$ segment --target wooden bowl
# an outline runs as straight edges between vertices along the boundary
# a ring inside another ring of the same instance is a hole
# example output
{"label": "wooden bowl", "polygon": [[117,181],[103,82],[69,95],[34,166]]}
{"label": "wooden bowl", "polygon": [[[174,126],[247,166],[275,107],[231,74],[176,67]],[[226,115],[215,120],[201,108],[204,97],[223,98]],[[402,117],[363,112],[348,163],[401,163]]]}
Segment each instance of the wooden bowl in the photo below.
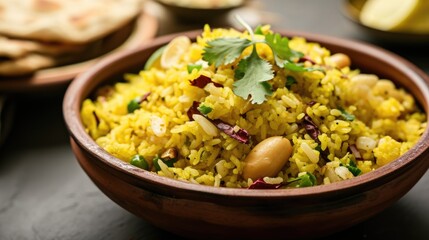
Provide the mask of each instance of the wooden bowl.
{"label": "wooden bowl", "polygon": [[[186,35],[193,39],[201,32],[193,31],[158,38],[136,50],[125,52],[105,59],[74,80],[66,92],[63,104],[64,118],[71,136],[71,145],[74,153],[81,166],[92,180],[105,194],[122,207],[162,229],[189,238],[238,239],[247,239],[279,237],[295,238],[324,236],[349,227],[365,220],[388,207],[409,191],[427,170],[429,166],[429,130],[425,131],[421,139],[413,148],[398,159],[374,171],[349,180],[338,182],[332,184],[305,188],[273,190],[259,190],[216,188],[171,179],[137,168],[114,157],[97,145],[85,131],[80,118],[81,103],[100,85],[119,80],[123,73],[138,71],[152,53],[178,35]],[[425,112],[429,112],[429,78],[414,65],[400,57],[377,47],[362,43],[314,34],[298,32],[278,31],[287,36],[300,36],[319,43],[334,52],[343,52],[351,57],[354,67],[359,67],[363,71],[377,74],[381,77],[392,79],[395,83],[411,91]]]}
{"label": "wooden bowl", "polygon": [[386,31],[374,28],[366,25],[361,22],[359,17],[362,9],[364,5],[367,0],[343,0],[343,14],[360,29],[363,33],[377,41],[389,43],[398,44],[410,43],[422,45],[429,45],[429,34],[423,34],[404,32],[400,32]]}

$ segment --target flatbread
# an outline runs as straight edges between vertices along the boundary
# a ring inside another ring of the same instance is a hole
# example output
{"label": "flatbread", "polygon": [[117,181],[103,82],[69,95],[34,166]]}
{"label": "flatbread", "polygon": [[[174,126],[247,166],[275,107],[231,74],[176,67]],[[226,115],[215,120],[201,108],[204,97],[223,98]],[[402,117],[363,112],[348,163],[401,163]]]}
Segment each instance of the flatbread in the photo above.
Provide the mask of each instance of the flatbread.
{"label": "flatbread", "polygon": [[85,43],[99,39],[130,22],[135,17],[141,12],[143,0],[0,0],[0,34],[20,38],[44,41],[49,41],[71,43]]}
{"label": "flatbread", "polygon": [[56,60],[52,57],[42,55],[38,54],[29,54],[17,59],[13,59],[0,61],[0,75],[5,76],[19,76],[27,74],[31,74],[37,70],[50,67],[56,65]]}
{"label": "flatbread", "polygon": [[68,53],[76,53],[81,52],[88,46],[84,45],[71,44],[55,43],[49,43],[37,41],[21,39],[14,39],[2,36],[0,36],[0,57],[13,59],[20,58],[28,54],[32,53],[36,53],[43,54],[51,56],[57,56]]}

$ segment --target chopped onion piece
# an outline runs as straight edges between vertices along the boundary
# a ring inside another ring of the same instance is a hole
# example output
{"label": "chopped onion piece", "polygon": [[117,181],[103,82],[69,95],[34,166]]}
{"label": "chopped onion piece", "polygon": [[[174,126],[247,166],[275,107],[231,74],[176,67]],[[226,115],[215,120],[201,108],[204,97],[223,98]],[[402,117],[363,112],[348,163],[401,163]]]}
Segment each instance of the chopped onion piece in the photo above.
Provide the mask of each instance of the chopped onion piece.
{"label": "chopped onion piece", "polygon": [[204,88],[207,84],[212,83],[216,87],[223,87],[223,85],[218,83],[213,82],[210,78],[204,75],[200,75],[199,77],[195,79],[190,81],[191,85],[194,86],[201,88]]}
{"label": "chopped onion piece", "polygon": [[155,135],[159,137],[164,135],[166,131],[166,128],[165,123],[163,119],[157,116],[151,116],[150,120],[152,131],[153,131]]}
{"label": "chopped onion piece", "polygon": [[312,163],[317,163],[319,160],[319,155],[315,153],[315,150],[309,146],[306,142],[302,142],[301,145],[301,147],[304,152]]}
{"label": "chopped onion piece", "polygon": [[192,117],[208,135],[213,136],[217,136],[218,134],[218,130],[215,125],[208,120],[208,119],[201,115],[197,114],[193,114]]}
{"label": "chopped onion piece", "polygon": [[358,137],[356,141],[356,146],[358,149],[367,150],[372,150],[376,147],[377,143],[378,142],[369,137],[363,136],[359,137]]}
{"label": "chopped onion piece", "polygon": [[355,159],[359,160],[357,159],[362,159],[362,157],[360,153],[356,147],[355,145],[351,145],[350,148],[351,151],[355,158]]}
{"label": "chopped onion piece", "polygon": [[170,178],[174,178],[174,174],[170,171],[168,166],[162,161],[158,161],[159,166],[161,170],[165,175],[166,176]]}
{"label": "chopped onion piece", "polygon": [[196,101],[194,101],[191,107],[188,109],[187,114],[190,120],[195,120],[193,116],[200,115],[203,117],[208,121],[209,121],[220,130],[224,132],[226,134],[242,143],[248,144],[250,141],[250,137],[249,133],[245,130],[236,125],[235,126],[229,125],[231,124],[226,123],[219,119],[209,119],[202,115],[202,114],[198,109],[200,103]]}
{"label": "chopped onion piece", "polygon": [[340,167],[335,168],[335,173],[344,180],[353,178],[355,176],[347,169],[349,168],[342,166],[338,166]]}
{"label": "chopped onion piece", "polygon": [[265,182],[263,178],[259,178],[251,184],[248,188],[249,189],[277,189],[281,187],[282,185],[282,183],[278,184],[270,184]]}
{"label": "chopped onion piece", "polygon": [[317,142],[320,143],[318,137],[321,133],[317,126],[316,125],[311,118],[311,117],[306,114],[305,115],[303,121],[304,127],[306,131],[310,136],[313,139]]}

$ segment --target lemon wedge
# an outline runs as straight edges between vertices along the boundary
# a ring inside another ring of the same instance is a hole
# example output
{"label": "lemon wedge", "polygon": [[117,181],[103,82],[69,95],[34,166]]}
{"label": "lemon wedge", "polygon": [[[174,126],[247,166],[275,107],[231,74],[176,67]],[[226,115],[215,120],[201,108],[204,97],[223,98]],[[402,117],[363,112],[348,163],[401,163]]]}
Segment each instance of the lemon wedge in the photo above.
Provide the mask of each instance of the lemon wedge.
{"label": "lemon wedge", "polygon": [[191,40],[188,37],[184,36],[180,36],[175,38],[167,45],[162,53],[160,61],[161,67],[165,68],[169,68],[177,64],[182,56],[189,48],[191,44]]}
{"label": "lemon wedge", "polygon": [[154,67],[156,68],[160,68],[160,60],[162,53],[163,53],[166,46],[164,46],[158,49],[149,57],[144,66],[144,70],[148,70]]}
{"label": "lemon wedge", "polygon": [[429,1],[425,0],[368,0],[363,7],[360,16],[360,21],[367,26],[386,31],[406,32],[423,33],[429,33]]}

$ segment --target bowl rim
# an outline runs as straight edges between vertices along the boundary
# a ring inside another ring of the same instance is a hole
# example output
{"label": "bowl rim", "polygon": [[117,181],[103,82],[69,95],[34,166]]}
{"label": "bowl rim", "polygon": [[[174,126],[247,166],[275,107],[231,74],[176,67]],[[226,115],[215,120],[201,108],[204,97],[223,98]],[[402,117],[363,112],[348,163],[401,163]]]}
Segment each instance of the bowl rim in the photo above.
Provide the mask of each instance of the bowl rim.
{"label": "bowl rim", "polygon": [[[329,184],[304,188],[288,189],[262,189],[252,190],[244,188],[233,188],[206,186],[160,176],[155,173],[137,168],[111,155],[97,144],[86,132],[81,121],[80,114],[81,102],[89,96],[80,96],[79,92],[90,82],[92,77],[96,76],[105,69],[130,55],[150,49],[158,48],[175,37],[181,35],[186,35],[193,39],[201,34],[202,30],[195,30],[166,35],[156,38],[142,45],[138,48],[118,53],[103,59],[73,80],[66,90],[63,101],[63,116],[70,136],[78,145],[104,165],[129,176],[140,183],[157,184],[157,188],[172,189],[178,189],[190,193],[202,193],[221,197],[258,198],[264,199],[268,197],[276,199],[297,198],[309,196],[327,196],[333,193],[364,191],[370,184],[385,182],[399,171],[404,171],[416,163],[416,159],[422,161],[418,156],[429,150],[429,126],[424,132],[417,143],[408,151],[396,160],[371,172],[346,180]],[[329,42],[352,51],[364,52],[387,64],[394,66],[407,75],[418,87],[425,102],[420,102],[426,111],[428,122],[429,87],[429,77],[416,66],[407,60],[389,51],[368,43],[314,33],[290,30],[274,30],[284,36],[300,36],[314,42],[319,42],[322,46]]]}

